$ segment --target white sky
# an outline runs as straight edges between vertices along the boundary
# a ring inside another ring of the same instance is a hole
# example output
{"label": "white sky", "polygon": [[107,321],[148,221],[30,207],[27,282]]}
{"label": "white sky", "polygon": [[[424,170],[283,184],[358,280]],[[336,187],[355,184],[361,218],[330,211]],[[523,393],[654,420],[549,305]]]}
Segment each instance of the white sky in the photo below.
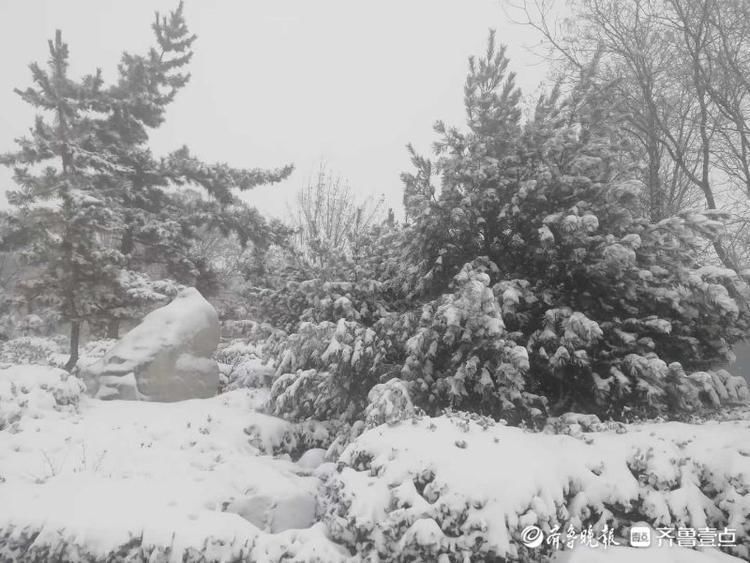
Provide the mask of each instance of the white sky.
{"label": "white sky", "polygon": [[[489,27],[496,28],[498,41],[506,45],[524,93],[534,93],[546,72],[546,65],[527,50],[539,39],[530,29],[508,21],[500,0],[266,0],[186,1],[187,24],[198,35],[191,69],[192,79],[168,111],[167,122],[152,135],[152,148],[161,155],[184,144],[206,161],[225,161],[235,166],[272,167],[294,162],[297,171],[285,183],[249,191],[247,200],[269,215],[284,216],[287,202],[325,159],[331,169],[348,179],[356,191],[364,195],[384,195],[389,205],[400,210],[402,186],[398,175],[411,168],[405,147],[410,141],[425,154],[435,138],[431,127],[438,118],[460,126],[464,121],[462,91],[469,55],[483,53]],[[11,89],[30,86],[29,62],[47,60],[47,41],[59,27],[71,50],[71,70],[78,75],[102,68],[105,78],[112,78],[122,51],[142,52],[153,42],[150,27],[155,9],[166,11],[178,3],[172,0],[0,0],[0,153],[15,149],[13,139],[24,134],[32,124],[33,112]],[[0,168],[0,207],[6,205],[4,191],[12,185],[11,172]]]}

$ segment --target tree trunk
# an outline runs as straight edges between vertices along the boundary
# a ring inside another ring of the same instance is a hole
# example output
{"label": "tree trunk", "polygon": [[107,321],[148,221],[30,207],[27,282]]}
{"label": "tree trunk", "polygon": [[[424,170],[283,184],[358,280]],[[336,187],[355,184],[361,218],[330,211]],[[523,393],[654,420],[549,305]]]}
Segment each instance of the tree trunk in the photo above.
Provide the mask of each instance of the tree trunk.
{"label": "tree trunk", "polygon": [[80,326],[80,321],[76,320],[71,322],[70,337],[70,356],[68,361],[65,366],[65,369],[69,372],[71,372],[78,362],[79,356]]}
{"label": "tree trunk", "polygon": [[106,334],[106,338],[113,339],[119,339],[119,335],[120,319],[112,319],[107,323]]}
{"label": "tree trunk", "polygon": [[660,143],[655,121],[652,117],[649,127],[649,135],[647,151],[648,165],[648,180],[650,216],[653,222],[657,222],[665,217],[664,193],[661,179],[660,164],[661,166]]}

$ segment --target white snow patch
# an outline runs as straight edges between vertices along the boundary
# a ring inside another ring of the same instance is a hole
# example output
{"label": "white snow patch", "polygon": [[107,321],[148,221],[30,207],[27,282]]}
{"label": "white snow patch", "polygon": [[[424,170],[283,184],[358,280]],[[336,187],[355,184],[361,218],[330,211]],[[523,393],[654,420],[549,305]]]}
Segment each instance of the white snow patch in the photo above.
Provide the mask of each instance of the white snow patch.
{"label": "white snow patch", "polygon": [[[260,450],[272,451],[290,430],[290,423],[252,411],[266,400],[267,390],[237,390],[210,399],[165,403],[122,401],[101,401],[81,396],[82,382],[57,369],[38,366],[18,366],[0,371],[0,417],[14,412],[12,431],[0,431],[0,529],[6,540],[0,542],[0,559],[16,557],[31,533],[39,532],[32,549],[62,549],[66,561],[85,556],[105,557],[136,543],[142,550],[171,548],[169,560],[180,561],[190,548],[214,560],[228,560],[258,550],[263,553],[311,553],[309,560],[334,561],[339,549],[328,541],[319,527],[265,537],[265,531],[279,531],[292,526],[308,528],[314,520],[318,479],[291,461],[260,455]],[[254,522],[231,510],[233,506],[267,497],[273,501],[260,512],[251,513]],[[27,401],[19,408],[19,395]]]}

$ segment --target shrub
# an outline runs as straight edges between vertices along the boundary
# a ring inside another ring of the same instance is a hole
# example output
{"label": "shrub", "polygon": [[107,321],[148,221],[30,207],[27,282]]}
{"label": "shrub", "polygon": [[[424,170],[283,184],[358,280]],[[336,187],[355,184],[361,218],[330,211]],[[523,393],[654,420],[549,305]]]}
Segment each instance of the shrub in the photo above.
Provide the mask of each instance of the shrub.
{"label": "shrub", "polygon": [[303,323],[298,331],[282,341],[275,352],[280,360],[276,371],[278,376],[272,387],[272,400],[274,413],[296,420],[303,420],[312,418],[324,420],[338,418],[349,422],[361,416],[365,408],[369,391],[389,369],[384,341],[377,336],[376,330],[342,318],[336,323],[326,321],[317,324]]}
{"label": "shrub", "polygon": [[[487,418],[465,413],[453,413],[435,418],[422,417],[368,430],[349,445],[340,457],[338,470],[331,473],[325,484],[321,501],[323,514],[333,540],[342,543],[365,560],[434,561],[546,561],[555,549],[547,542],[534,549],[525,548],[520,537],[525,527],[533,525],[543,529],[546,539],[556,527],[564,544],[568,528],[581,533],[591,527],[595,539],[612,532],[612,539],[626,545],[629,527],[641,521],[655,528],[670,527],[676,538],[677,528],[733,529],[737,542],[723,548],[744,560],[750,553],[749,457],[736,455],[746,441],[746,421],[699,426],[684,424],[650,424],[624,431],[624,425],[609,429],[591,415],[567,415],[559,422],[579,427],[568,435],[536,433],[495,423]],[[728,457],[737,463],[726,464]]]}
{"label": "shrub", "polygon": [[12,364],[32,364],[49,365],[54,364],[55,357],[63,352],[63,348],[57,340],[53,339],[38,337],[21,337],[12,339],[0,344],[0,363],[4,362]]}

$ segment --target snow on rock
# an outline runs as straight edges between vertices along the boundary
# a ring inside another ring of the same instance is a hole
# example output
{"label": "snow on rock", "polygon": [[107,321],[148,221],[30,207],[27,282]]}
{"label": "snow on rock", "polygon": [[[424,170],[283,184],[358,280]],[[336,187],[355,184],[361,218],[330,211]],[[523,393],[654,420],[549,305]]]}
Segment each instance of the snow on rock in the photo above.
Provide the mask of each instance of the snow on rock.
{"label": "snow on rock", "polygon": [[[530,561],[531,553],[520,543],[520,533],[527,525],[536,525],[548,532],[553,526],[602,529],[606,522],[621,537],[634,514],[655,526],[727,527],[736,529],[739,542],[733,553],[746,559],[750,553],[750,424],[748,420],[711,422],[695,425],[680,423],[653,423],[629,426],[625,433],[619,426],[576,436],[532,432],[496,424],[482,417],[456,413],[434,418],[417,418],[394,425],[385,425],[369,430],[348,446],[339,459],[339,471],[331,473],[325,487],[324,512],[332,537],[360,553],[389,560],[399,553],[411,560],[435,560],[446,553],[457,559],[506,557],[512,560]],[[573,424],[594,426],[596,421],[576,419]]]}
{"label": "snow on rock", "polygon": [[126,334],[101,360],[91,365],[82,367],[81,373],[87,384],[90,393],[98,398],[143,399],[158,401],[175,401],[194,398],[203,398],[216,395],[219,385],[219,372],[217,363],[211,357],[219,343],[219,326],[217,312],[195,289],[189,288],[180,292],[171,303],[148,314],[139,325]]}
{"label": "snow on rock", "polygon": [[[319,528],[266,536],[268,532],[311,527],[315,516],[315,500],[320,480],[291,461],[261,455],[261,449],[272,450],[293,430],[290,423],[252,410],[265,399],[254,390],[238,390],[208,399],[166,403],[131,401],[101,401],[83,396],[77,409],[59,410],[66,401],[73,401],[84,388],[81,382],[59,370],[30,366],[0,371],[0,404],[7,413],[8,398],[22,395],[20,380],[28,380],[32,390],[27,408],[31,415],[15,419],[13,431],[0,432],[0,560],[45,560],[55,554],[55,560],[76,561],[113,559],[167,561],[241,560],[274,561],[252,553],[308,553],[310,558],[298,561],[335,561],[331,554],[341,551],[327,540]],[[260,505],[263,498],[275,499],[258,512],[237,509],[252,502]]]}

